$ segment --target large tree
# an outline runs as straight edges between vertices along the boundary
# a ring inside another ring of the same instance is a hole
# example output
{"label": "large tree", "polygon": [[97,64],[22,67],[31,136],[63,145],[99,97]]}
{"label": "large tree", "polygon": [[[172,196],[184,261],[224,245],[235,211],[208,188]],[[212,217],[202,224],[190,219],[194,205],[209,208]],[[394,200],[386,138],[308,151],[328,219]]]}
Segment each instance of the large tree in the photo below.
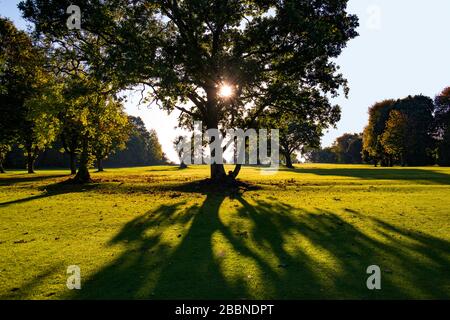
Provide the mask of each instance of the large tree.
{"label": "large tree", "polygon": [[0,91],[1,109],[0,118],[1,124],[0,145],[7,145],[13,141],[17,142],[23,149],[27,159],[28,173],[34,173],[34,162],[38,155],[43,149],[54,141],[57,128],[57,121],[53,114],[54,110],[54,91],[55,81],[51,74],[46,71],[45,67],[47,60],[44,50],[35,45],[30,37],[25,32],[17,30],[10,20],[0,18],[0,37],[1,41],[0,52]]}
{"label": "large tree", "polygon": [[[312,109],[323,106],[323,99],[314,99],[319,96],[337,95],[341,88],[347,90],[345,81],[334,61],[349,40],[356,36],[357,17],[346,13],[347,0],[266,0],[262,1],[222,0],[194,0],[188,1],[166,0],[113,0],[97,1],[81,0],[77,3],[82,10],[82,30],[73,32],[64,28],[67,18],[66,9],[72,1],[54,1],[25,0],[20,6],[26,18],[35,24],[37,34],[58,45],[58,49],[90,65],[100,78],[112,80],[120,88],[143,84],[150,88],[150,101],[169,111],[177,109],[182,111],[182,123],[195,119],[203,121],[204,129],[254,128],[257,118],[269,109],[276,109],[286,113],[309,113]],[[220,181],[226,176],[223,164],[213,163],[211,167],[211,178]],[[232,93],[225,96],[218,94],[226,84]],[[234,175],[240,171],[237,166]],[[102,50],[92,49],[101,46]]]}

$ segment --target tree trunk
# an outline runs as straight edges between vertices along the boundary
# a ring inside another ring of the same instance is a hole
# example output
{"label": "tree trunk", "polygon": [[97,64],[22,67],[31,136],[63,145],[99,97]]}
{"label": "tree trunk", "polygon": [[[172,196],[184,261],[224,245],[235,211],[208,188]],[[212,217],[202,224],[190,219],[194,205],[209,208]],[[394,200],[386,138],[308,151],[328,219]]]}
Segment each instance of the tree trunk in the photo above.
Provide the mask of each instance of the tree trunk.
{"label": "tree trunk", "polygon": [[33,155],[31,150],[27,150],[27,170],[29,174],[34,174],[34,165],[35,157]]}
{"label": "tree trunk", "polygon": [[87,138],[84,138],[82,149],[82,152],[80,158],[78,171],[74,179],[75,182],[80,183],[87,183],[91,182],[90,174],[89,171],[88,167],[89,157],[88,142]]}
{"label": "tree trunk", "polygon": [[[207,96],[207,115],[206,119],[207,129],[218,129],[218,125],[219,123],[218,119],[217,96],[217,89],[214,83],[211,83],[209,88],[206,90]],[[222,161],[222,164],[211,163],[210,168],[210,178],[214,183],[222,184],[226,179],[226,175],[224,166]],[[215,155],[215,150],[210,149],[211,160]]]}
{"label": "tree trunk", "polygon": [[294,167],[292,163],[291,156],[289,153],[285,152],[284,154],[286,162],[286,167],[291,169],[295,168]]}
{"label": "tree trunk", "polygon": [[226,176],[225,170],[223,164],[218,164],[214,163],[210,165],[210,177],[212,181],[220,183],[221,182],[225,180]]}
{"label": "tree trunk", "polygon": [[76,154],[73,152],[72,152],[68,155],[70,155],[70,166],[71,174],[74,175],[76,174]]}
{"label": "tree trunk", "polygon": [[3,166],[3,159],[0,159],[0,173],[5,173],[4,167]]}
{"label": "tree trunk", "polygon": [[97,158],[97,166],[98,172],[102,172],[104,171],[103,164],[103,159],[99,158]]}

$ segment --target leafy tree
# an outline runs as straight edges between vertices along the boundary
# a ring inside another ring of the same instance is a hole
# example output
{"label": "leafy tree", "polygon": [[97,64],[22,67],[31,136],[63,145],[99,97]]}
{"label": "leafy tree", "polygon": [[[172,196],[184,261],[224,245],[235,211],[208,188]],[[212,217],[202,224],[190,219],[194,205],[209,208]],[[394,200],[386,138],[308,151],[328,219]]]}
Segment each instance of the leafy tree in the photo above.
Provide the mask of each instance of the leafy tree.
{"label": "leafy tree", "polygon": [[55,115],[55,109],[56,105],[54,91],[55,86],[51,74],[45,72],[41,72],[36,82],[30,90],[34,91],[34,95],[25,101],[26,113],[25,118],[20,123],[20,128],[18,140],[19,144],[24,151],[27,159],[27,167],[29,173],[34,173],[34,164],[39,154],[55,141],[59,128],[59,123]]}
{"label": "leafy tree", "polygon": [[25,32],[17,30],[12,22],[4,18],[0,18],[0,98],[1,102],[0,107],[1,114],[0,115],[0,143],[6,144],[18,135],[18,124],[25,116],[26,111],[24,106],[25,100],[29,95],[29,89],[35,80],[34,63],[34,58],[35,50],[30,39]]}
{"label": "leafy tree", "polygon": [[408,133],[408,137],[405,158],[406,156],[405,163],[410,166],[418,166],[433,164],[432,151],[434,148],[433,131],[434,117],[433,119],[434,107],[433,100],[428,97],[421,95],[417,95],[398,100],[395,105],[394,109],[402,112],[407,117]]}
{"label": "leafy tree", "polygon": [[118,151],[110,156],[105,162],[106,165],[111,166],[145,166],[165,163],[166,161],[165,157],[162,151],[162,147],[159,142],[158,137],[154,129],[147,130],[144,123],[141,118],[138,117],[128,116],[128,121],[131,127],[129,140],[127,141],[124,149]]}
{"label": "leafy tree", "polygon": [[450,166],[450,87],[446,87],[435,99],[435,136],[438,142],[438,164],[445,166]]}
{"label": "leafy tree", "polygon": [[62,151],[68,154],[70,158],[70,166],[71,174],[75,175],[77,171],[76,162],[81,150],[81,143],[82,133],[84,129],[84,125],[79,111],[82,106],[78,104],[76,99],[71,99],[70,86],[70,82],[67,78],[64,84],[66,87],[63,92],[63,95],[61,101],[61,107],[57,116],[60,123],[60,129],[59,136],[62,146]]}
{"label": "leafy tree", "polygon": [[[58,116],[62,124],[60,133],[65,150],[79,156],[79,166],[73,181],[79,183],[90,182],[90,177],[89,168],[95,159],[95,149],[97,148],[98,156],[104,156],[107,148],[109,152],[112,146],[122,133],[117,133],[113,131],[116,129],[121,130],[125,127],[120,124],[128,122],[122,111],[122,105],[115,100],[113,95],[107,93],[108,83],[102,83],[91,77],[85,70],[86,67],[77,66],[73,71],[65,74],[64,81],[64,87],[61,91]],[[105,135],[111,135],[110,139],[101,135],[100,131],[104,131]],[[74,157],[72,155],[71,164],[71,169],[73,169],[73,161]],[[111,121],[110,125],[107,121]]]}
{"label": "leafy tree", "polygon": [[388,165],[390,161],[388,156],[386,154],[381,142],[380,138],[383,133],[385,129],[386,121],[388,120],[390,112],[393,108],[396,100],[386,100],[379,102],[375,103],[372,107],[369,108],[369,124],[365,127],[363,135],[363,149],[366,153],[372,160],[376,167],[380,161],[382,165]]}
{"label": "leafy tree", "polygon": [[308,148],[305,157],[308,162],[317,163],[332,163],[353,164],[357,164],[362,163],[362,134],[354,134],[346,133],[336,139],[331,147],[321,148]]}
{"label": "leafy tree", "polygon": [[327,147],[322,149],[320,148],[312,149],[308,149],[306,153],[305,154],[306,161],[312,163],[337,163],[338,159],[337,160],[337,155],[333,149],[332,147]]}
{"label": "leafy tree", "polygon": [[[408,136],[407,144],[403,146],[404,154],[404,163],[412,166],[425,165],[432,163],[431,151],[433,150],[434,143],[432,138],[433,124],[434,123],[433,116],[434,105],[431,99],[421,95],[416,96],[410,96],[396,101],[392,100],[386,100],[376,104],[369,109],[369,125],[364,129],[363,144],[363,148],[372,159],[376,165],[379,163],[390,166],[394,165],[393,149],[391,148],[388,153],[383,144],[383,136],[392,110],[400,111],[407,118]],[[394,129],[390,128],[391,132]]]}
{"label": "leafy tree", "polygon": [[0,18],[0,36],[2,45],[0,49],[1,72],[0,79],[0,93],[2,102],[1,115],[1,122],[2,131],[0,135],[0,143],[4,145],[8,141],[16,140],[24,150],[27,158],[27,166],[29,174],[34,172],[34,162],[39,152],[54,141],[57,128],[57,122],[52,113],[54,79],[44,69],[46,58],[43,51],[33,44],[29,36],[24,32],[17,30],[9,20]]}
{"label": "leafy tree", "polygon": [[408,136],[409,129],[408,120],[407,116],[400,111],[396,110],[391,110],[389,118],[386,123],[386,127],[381,137],[381,142],[383,146],[386,153],[399,160],[402,166],[406,165],[406,154],[409,147],[409,134]]}
{"label": "leafy tree", "polygon": [[[20,4],[24,17],[35,24],[37,33],[53,43],[59,43],[58,49],[69,55],[77,55],[80,61],[86,61],[98,77],[112,82],[119,88],[143,84],[151,88],[149,99],[168,111],[181,110],[180,124],[185,124],[195,119],[202,120],[206,129],[250,128],[255,126],[257,118],[270,109],[277,110],[281,113],[307,114],[316,108],[322,108],[326,114],[332,111],[328,104],[323,104],[328,95],[336,95],[342,87],[347,91],[346,83],[334,61],[349,40],[356,36],[357,17],[346,13],[347,0],[308,0],[223,1],[219,0],[177,1],[112,0],[98,1],[81,0],[77,3],[83,10],[82,31],[68,32],[64,27],[67,17],[65,10],[71,1],[54,1],[26,0]],[[223,164],[212,163],[211,168],[211,179],[221,182],[226,176]],[[226,83],[231,95],[223,96],[219,93]],[[231,176],[236,176],[239,171],[239,165]]]}
{"label": "leafy tree", "polygon": [[264,127],[279,128],[280,132],[280,152],[285,160],[286,166],[293,169],[292,158],[295,158],[295,152],[302,151],[306,148],[316,148],[320,146],[320,140],[323,135],[323,130],[327,128],[330,125],[337,123],[340,118],[340,108],[336,106],[330,110],[331,112],[323,114],[320,112],[316,115],[315,111],[320,111],[320,108],[313,109],[306,117],[302,118],[301,114],[271,114],[263,116],[269,120],[264,121]]}
{"label": "leafy tree", "polygon": [[103,160],[107,158],[112,153],[124,149],[129,138],[129,134],[131,129],[129,124],[127,115],[123,112],[123,106],[120,102],[109,99],[101,111],[96,113],[92,114],[92,124],[95,128],[92,141],[93,155],[95,156],[98,171],[103,171]]}
{"label": "leafy tree", "polygon": [[351,134],[347,133],[337,138],[333,145],[332,150],[336,153],[337,161],[338,163],[349,164],[357,164],[362,163],[362,134]]}

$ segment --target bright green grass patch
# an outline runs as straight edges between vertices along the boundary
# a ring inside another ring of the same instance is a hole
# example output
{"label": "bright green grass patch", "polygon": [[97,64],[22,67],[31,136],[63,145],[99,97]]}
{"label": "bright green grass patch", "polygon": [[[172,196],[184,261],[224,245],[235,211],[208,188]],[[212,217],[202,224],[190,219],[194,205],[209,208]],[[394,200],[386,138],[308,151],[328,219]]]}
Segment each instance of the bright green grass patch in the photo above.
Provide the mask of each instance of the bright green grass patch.
{"label": "bright green grass patch", "polygon": [[[68,178],[66,171],[48,170],[32,175],[17,171],[0,176],[0,299],[117,298],[165,299],[169,298],[248,299],[345,299],[450,298],[450,169],[434,167],[424,168],[375,168],[367,166],[301,165],[294,170],[268,172],[249,167],[243,169],[239,178],[256,187],[249,190],[224,194],[200,188],[194,182],[208,176],[209,169],[204,165],[183,170],[173,167],[157,167],[110,169],[102,173],[92,173],[96,183],[84,186],[60,184]],[[382,290],[372,292],[366,288],[367,266],[377,264],[382,269]],[[70,264],[81,267],[82,290],[71,291],[66,288],[67,268]]]}

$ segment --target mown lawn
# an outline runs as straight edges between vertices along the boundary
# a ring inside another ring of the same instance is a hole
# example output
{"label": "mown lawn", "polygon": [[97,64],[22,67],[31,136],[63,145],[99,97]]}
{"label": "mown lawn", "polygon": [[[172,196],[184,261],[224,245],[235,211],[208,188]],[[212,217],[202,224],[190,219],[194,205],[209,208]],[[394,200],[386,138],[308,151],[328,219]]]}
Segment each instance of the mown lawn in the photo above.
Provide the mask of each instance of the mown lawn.
{"label": "mown lawn", "polygon": [[[108,169],[103,173],[92,173],[96,183],[84,186],[66,185],[67,171],[46,170],[32,176],[20,171],[0,175],[0,299],[71,299],[134,298],[157,299],[179,298],[236,299],[361,299],[450,298],[450,168],[373,168],[369,166],[300,165],[294,170],[281,170],[271,175],[256,168],[243,168],[240,178],[251,185],[250,189],[223,193],[202,187],[194,182],[208,176],[208,167],[193,167],[182,171],[174,167],[154,167],[123,169]],[[382,290],[371,291],[366,288],[366,267],[378,264],[382,271]],[[66,288],[67,268],[70,264],[81,267],[82,289],[71,291]]]}

